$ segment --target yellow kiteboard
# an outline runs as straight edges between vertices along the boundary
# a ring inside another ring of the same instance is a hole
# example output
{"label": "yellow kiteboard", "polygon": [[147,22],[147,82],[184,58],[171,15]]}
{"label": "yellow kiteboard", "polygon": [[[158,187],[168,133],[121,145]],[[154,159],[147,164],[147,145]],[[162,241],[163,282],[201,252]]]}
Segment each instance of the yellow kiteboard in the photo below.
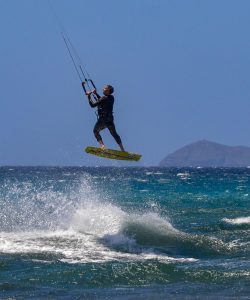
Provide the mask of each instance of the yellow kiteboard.
{"label": "yellow kiteboard", "polygon": [[141,157],[141,155],[124,151],[115,150],[111,149],[103,149],[95,147],[87,147],[85,150],[85,152],[90,154],[106,158],[111,159],[120,160],[135,161],[139,161]]}

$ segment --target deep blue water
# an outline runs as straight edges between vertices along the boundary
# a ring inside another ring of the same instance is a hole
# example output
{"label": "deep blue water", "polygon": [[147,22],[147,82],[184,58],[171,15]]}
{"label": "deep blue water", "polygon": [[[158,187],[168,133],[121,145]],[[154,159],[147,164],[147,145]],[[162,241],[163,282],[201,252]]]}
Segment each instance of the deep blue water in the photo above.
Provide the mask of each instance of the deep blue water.
{"label": "deep blue water", "polygon": [[250,299],[250,169],[176,169],[154,168],[88,168],[2,167],[0,171],[0,299],[7,299],[195,299]]}

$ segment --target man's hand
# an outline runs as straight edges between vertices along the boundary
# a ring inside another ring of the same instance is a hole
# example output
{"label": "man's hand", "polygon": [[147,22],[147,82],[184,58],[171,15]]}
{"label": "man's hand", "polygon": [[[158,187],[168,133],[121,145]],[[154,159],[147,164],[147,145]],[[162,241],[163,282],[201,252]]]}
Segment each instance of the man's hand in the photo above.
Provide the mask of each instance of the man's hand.
{"label": "man's hand", "polygon": [[92,94],[92,91],[87,91],[86,94],[88,96]]}
{"label": "man's hand", "polygon": [[97,90],[95,89],[91,91],[92,93],[97,94]]}

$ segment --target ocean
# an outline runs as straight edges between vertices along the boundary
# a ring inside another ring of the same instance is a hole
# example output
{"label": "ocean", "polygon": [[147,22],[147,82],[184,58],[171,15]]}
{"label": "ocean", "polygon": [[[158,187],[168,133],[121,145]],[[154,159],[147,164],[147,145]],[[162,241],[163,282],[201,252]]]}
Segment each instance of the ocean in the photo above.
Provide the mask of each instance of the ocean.
{"label": "ocean", "polygon": [[250,299],[250,169],[208,169],[204,168],[188,169],[149,168],[87,167],[0,167],[0,299],[246,299]]}

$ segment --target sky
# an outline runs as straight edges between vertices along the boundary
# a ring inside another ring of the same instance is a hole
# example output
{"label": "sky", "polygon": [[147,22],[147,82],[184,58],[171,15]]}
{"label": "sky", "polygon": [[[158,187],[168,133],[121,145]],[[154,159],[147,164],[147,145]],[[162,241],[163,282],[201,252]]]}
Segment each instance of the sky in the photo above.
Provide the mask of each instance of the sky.
{"label": "sky", "polygon": [[[115,86],[115,101],[114,114],[116,127],[128,152],[142,153],[142,159],[136,166],[157,166],[164,157],[183,146],[204,139],[231,146],[243,145],[250,146],[249,131],[250,91],[250,1],[246,0],[235,1],[229,0],[126,0],[50,0],[57,16],[53,14],[48,0],[0,0],[0,35],[1,39],[0,54],[0,165],[47,166],[127,166],[131,163],[103,159],[88,155],[82,150],[88,146],[98,146],[93,134],[93,128],[96,121],[94,110],[90,107],[84,94],[79,80],[62,38],[60,25],[64,28],[100,92],[106,83]],[[107,130],[103,130],[102,135],[107,148],[118,148]]]}

